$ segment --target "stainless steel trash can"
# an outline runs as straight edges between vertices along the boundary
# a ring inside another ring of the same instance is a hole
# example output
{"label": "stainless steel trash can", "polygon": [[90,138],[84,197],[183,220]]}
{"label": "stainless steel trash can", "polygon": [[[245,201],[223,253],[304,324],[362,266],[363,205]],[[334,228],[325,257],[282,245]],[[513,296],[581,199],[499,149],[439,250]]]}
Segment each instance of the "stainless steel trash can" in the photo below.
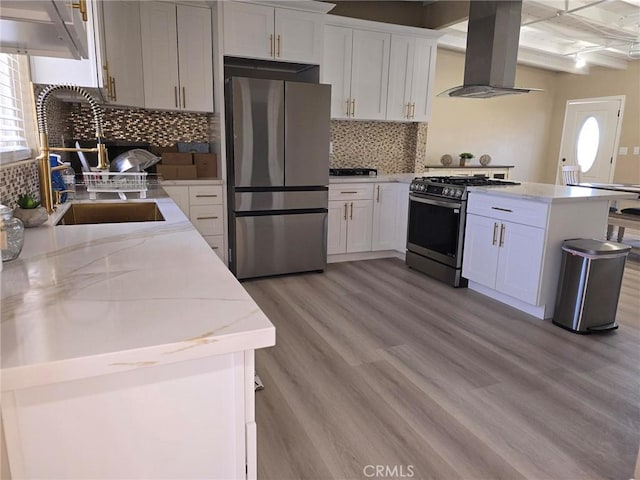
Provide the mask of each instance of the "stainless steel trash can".
{"label": "stainless steel trash can", "polygon": [[554,324],[577,333],[590,333],[618,328],[615,319],[625,262],[631,247],[620,243],[587,239],[574,239],[564,241],[562,248],[562,260],[560,276],[553,320]]}

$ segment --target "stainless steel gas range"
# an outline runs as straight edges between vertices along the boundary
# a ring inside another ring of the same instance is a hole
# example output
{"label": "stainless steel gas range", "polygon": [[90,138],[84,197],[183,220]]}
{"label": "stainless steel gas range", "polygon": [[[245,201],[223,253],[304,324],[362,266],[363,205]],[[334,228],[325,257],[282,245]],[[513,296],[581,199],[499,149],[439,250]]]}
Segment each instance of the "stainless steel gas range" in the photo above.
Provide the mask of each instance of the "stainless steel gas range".
{"label": "stainless steel gas range", "polygon": [[517,185],[516,182],[494,179],[481,175],[475,176],[440,176],[415,178],[410,185],[406,262],[408,266],[456,287],[467,287],[468,281],[462,275],[462,266],[467,197],[467,186]]}

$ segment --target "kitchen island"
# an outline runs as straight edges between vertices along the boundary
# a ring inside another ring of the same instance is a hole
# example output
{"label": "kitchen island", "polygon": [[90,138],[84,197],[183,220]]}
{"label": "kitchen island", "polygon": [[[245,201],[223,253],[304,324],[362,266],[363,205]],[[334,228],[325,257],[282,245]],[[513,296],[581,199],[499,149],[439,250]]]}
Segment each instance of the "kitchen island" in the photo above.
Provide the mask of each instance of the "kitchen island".
{"label": "kitchen island", "polygon": [[44,226],[26,231],[24,248],[19,258],[5,264],[1,274],[2,418],[6,448],[2,453],[13,478],[256,478],[256,428],[254,410],[254,350],[275,345],[275,328],[170,198],[153,198],[165,221],[88,225]]}
{"label": "kitchen island", "polygon": [[523,183],[519,185],[469,187],[462,273],[469,281],[469,288],[542,319],[552,318],[554,309],[562,256],[562,244],[564,240],[579,238],[605,239],[610,201],[633,198],[633,194],[591,189],[587,188],[534,183]]}

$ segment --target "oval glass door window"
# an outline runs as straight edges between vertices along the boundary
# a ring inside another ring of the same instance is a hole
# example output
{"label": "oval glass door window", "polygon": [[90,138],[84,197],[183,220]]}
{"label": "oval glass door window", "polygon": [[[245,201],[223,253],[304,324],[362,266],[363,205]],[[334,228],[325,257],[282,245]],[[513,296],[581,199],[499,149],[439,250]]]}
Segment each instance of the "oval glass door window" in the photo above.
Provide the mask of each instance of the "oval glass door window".
{"label": "oval glass door window", "polygon": [[591,116],[583,124],[578,137],[577,144],[577,162],[580,167],[582,172],[588,172],[593,165],[596,159],[600,138],[600,133],[598,123],[595,117]]}

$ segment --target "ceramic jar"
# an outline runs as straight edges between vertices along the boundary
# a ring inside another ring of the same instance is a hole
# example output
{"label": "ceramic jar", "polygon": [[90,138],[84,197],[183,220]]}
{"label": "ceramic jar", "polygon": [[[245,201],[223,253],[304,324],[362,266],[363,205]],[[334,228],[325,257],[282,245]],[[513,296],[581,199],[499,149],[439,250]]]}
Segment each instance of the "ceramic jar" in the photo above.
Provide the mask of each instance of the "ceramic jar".
{"label": "ceramic jar", "polygon": [[0,204],[0,240],[1,256],[3,262],[13,260],[18,257],[22,249],[24,242],[24,226],[21,220],[13,216],[13,210],[6,206]]}

